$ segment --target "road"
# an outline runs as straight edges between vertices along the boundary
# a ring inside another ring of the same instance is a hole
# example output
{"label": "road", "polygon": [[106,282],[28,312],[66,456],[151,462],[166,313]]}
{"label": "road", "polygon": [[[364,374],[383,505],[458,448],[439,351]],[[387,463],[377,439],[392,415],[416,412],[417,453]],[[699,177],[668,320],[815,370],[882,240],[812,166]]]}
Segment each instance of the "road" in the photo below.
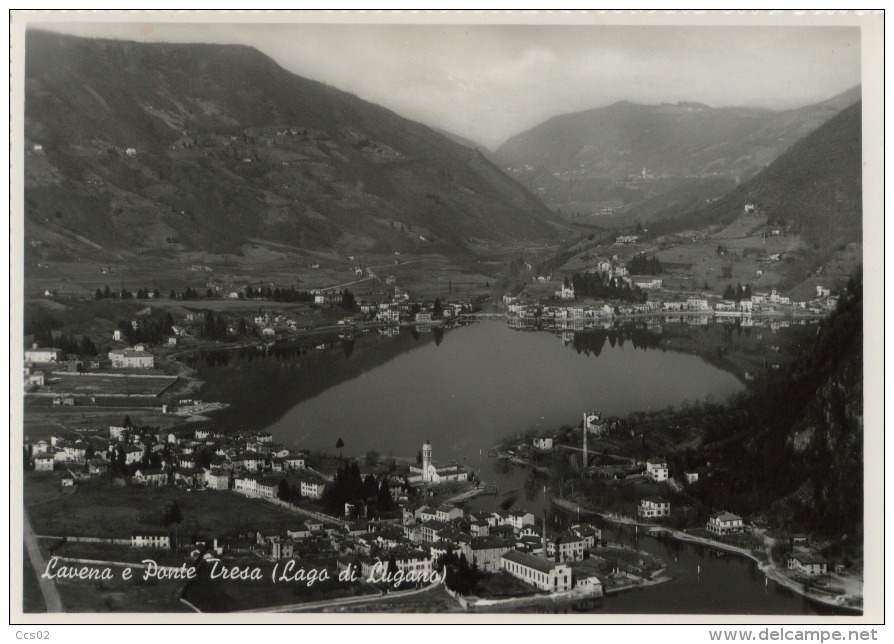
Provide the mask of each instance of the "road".
{"label": "road", "polygon": [[[628,462],[630,464],[636,464],[636,459],[634,458],[600,451],[594,448],[588,449],[588,456],[603,455],[607,456]],[[557,445],[557,447],[572,451],[583,452],[583,448],[580,448],[562,444],[563,445]]]}
{"label": "road", "polygon": [[333,290],[338,289],[352,285],[376,279],[374,276],[370,276],[357,280],[333,286],[324,287],[317,289],[321,292]]}
{"label": "road", "polygon": [[24,545],[38,581],[48,613],[62,613],[63,609],[61,598],[53,581],[42,577],[47,565],[37,542],[37,538],[32,528],[26,512],[23,516],[24,540]]}
{"label": "road", "polygon": [[246,613],[279,613],[309,611],[318,611],[322,609],[348,605],[372,603],[385,600],[408,597],[430,591],[438,587],[441,583],[440,578],[438,582],[422,588],[408,591],[400,591],[374,596],[368,595],[356,597],[349,597],[313,602],[306,602],[281,606],[253,609],[237,612]]}

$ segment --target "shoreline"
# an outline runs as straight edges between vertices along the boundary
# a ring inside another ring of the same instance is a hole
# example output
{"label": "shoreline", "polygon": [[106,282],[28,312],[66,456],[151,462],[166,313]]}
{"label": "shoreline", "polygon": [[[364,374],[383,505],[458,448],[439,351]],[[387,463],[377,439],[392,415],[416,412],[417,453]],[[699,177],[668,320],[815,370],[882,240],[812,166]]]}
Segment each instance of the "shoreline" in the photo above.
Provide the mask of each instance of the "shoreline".
{"label": "shoreline", "polygon": [[[822,605],[863,615],[862,607],[858,608],[846,605],[842,602],[846,595],[840,595],[841,603],[832,597],[826,597],[804,590],[803,584],[796,582],[780,571],[776,565],[769,556],[766,562],[762,561],[749,550],[699,537],[659,525],[639,522],[592,510],[588,508],[584,512],[598,516],[611,523],[626,526],[633,526],[647,528],[645,535],[658,538],[657,535],[665,536],[678,541],[697,544],[743,556],[754,561],[758,568],[768,578],[791,591],[809,600]],[[551,498],[552,502],[566,510],[573,511],[577,510],[577,505],[564,500]]]}

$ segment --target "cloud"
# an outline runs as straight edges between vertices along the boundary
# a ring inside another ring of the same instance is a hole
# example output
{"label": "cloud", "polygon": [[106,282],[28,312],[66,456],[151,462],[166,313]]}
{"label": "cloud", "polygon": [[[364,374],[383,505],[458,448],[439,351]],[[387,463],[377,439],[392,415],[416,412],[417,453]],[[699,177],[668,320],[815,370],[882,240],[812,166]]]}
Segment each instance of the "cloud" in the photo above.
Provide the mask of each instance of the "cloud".
{"label": "cloud", "polygon": [[552,116],[597,107],[621,100],[651,103],[690,100],[717,106],[745,105],[785,109],[822,100],[860,83],[860,35],[856,27],[624,26],[354,25],[334,24],[178,24],[155,23],[85,24],[75,25],[56,25],[51,28],[84,36],[101,36],[153,41],[238,43],[257,47],[291,72],[330,84],[387,107],[404,116],[460,134],[491,147]]}

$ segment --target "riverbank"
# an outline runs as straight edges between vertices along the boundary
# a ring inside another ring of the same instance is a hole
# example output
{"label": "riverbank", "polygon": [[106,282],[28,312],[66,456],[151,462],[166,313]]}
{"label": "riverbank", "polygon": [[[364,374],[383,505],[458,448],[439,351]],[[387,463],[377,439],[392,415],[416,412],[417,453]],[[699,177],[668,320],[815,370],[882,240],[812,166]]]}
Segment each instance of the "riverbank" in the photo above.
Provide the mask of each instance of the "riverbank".
{"label": "riverbank", "polygon": [[641,522],[608,513],[599,512],[562,499],[554,499],[550,500],[556,505],[571,512],[579,511],[598,516],[608,522],[625,526],[633,526],[647,530],[644,534],[654,537],[660,535],[680,541],[697,544],[749,558],[756,563],[758,568],[769,579],[799,595],[819,604],[839,609],[862,613],[862,595],[851,593],[832,596],[807,589],[802,582],[792,579],[773,562],[770,551],[774,541],[764,533],[759,533],[764,543],[765,560],[750,550],[700,537],[652,523]]}

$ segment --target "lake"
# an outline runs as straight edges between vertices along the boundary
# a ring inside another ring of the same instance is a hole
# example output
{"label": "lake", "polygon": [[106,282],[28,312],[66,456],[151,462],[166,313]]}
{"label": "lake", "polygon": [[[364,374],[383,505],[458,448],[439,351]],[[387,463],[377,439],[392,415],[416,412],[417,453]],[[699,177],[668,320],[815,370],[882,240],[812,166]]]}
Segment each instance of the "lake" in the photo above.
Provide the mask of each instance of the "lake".
{"label": "lake", "polygon": [[[225,428],[268,429],[278,441],[291,446],[334,453],[337,439],[343,439],[345,454],[361,457],[368,451],[413,461],[426,438],[432,442],[435,461],[457,460],[500,488],[500,496],[481,496],[468,503],[470,508],[493,509],[507,501],[539,513],[545,502],[529,471],[486,457],[487,450],[506,437],[536,429],[552,430],[578,423],[583,410],[600,410],[606,417],[708,399],[720,402],[744,389],[744,384],[735,376],[695,354],[667,349],[668,335],[643,332],[565,334],[517,331],[495,320],[424,333],[404,329],[392,338],[371,332],[346,343],[335,340],[317,345],[298,345],[205,354],[191,359],[205,383],[203,398],[229,402],[233,406],[215,415],[215,421]],[[702,547],[639,537],[636,545],[667,560],[673,582],[609,597],[603,601],[559,610],[616,613],[814,614],[830,612],[771,582],[768,587],[753,561],[730,556],[718,558]],[[747,337],[719,327],[691,333],[720,333],[727,342],[745,342]],[[637,535],[610,527],[610,540],[632,543]]]}
{"label": "lake", "polygon": [[371,449],[399,458],[414,458],[426,438],[432,442],[435,460],[458,460],[476,469],[480,456],[506,436],[534,429],[553,429],[578,423],[584,410],[600,410],[606,415],[623,415],[636,410],[654,410],[711,396],[720,401],[744,388],[735,377],[694,356],[674,352],[637,349],[629,343],[624,346],[606,344],[599,354],[579,352],[551,333],[514,331],[501,322],[481,322],[446,331],[440,343],[428,342],[330,388],[292,407],[267,428],[280,442],[298,442],[310,449],[332,449],[338,437],[344,439],[346,452],[360,457]]}

